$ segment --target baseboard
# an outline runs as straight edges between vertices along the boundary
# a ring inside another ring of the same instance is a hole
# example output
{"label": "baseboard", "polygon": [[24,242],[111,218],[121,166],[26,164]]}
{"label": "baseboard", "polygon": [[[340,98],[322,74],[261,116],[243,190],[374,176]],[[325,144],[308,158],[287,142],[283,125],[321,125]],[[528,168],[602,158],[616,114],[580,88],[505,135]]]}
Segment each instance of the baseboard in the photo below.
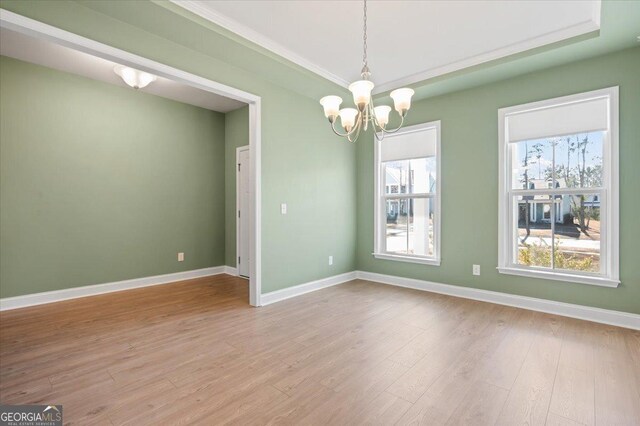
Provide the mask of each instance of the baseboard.
{"label": "baseboard", "polygon": [[[353,271],[271,292],[261,295],[261,304],[264,306],[311,292],[351,281],[355,279],[360,279],[390,285],[443,294],[559,315],[633,329],[640,330],[640,315],[629,313],[560,302],[466,287],[362,271]],[[0,311],[8,310],[119,291],[150,286],[165,284],[191,279],[221,274],[237,275],[236,268],[225,266],[213,267],[155,276],[46,292],[0,299]]]}
{"label": "baseboard", "polygon": [[194,270],[128,280],[79,287],[5,298],[0,299],[0,311],[15,309],[83,297],[137,288],[171,283],[173,282],[227,273],[227,266],[218,266]]}
{"label": "baseboard", "polygon": [[311,292],[344,283],[356,279],[356,272],[352,271],[318,280],[267,293],[261,295],[261,305],[263,306],[298,296]]}
{"label": "baseboard", "polygon": [[640,330],[640,315],[636,314],[553,301],[485,290],[426,281],[361,271],[356,271],[356,278],[379,283],[443,294],[470,299],[515,307],[585,320],[617,326],[633,329]]}
{"label": "baseboard", "polygon": [[230,275],[234,276],[238,276],[238,272],[237,268],[225,265],[224,267],[223,265],[224,271],[224,273]]}

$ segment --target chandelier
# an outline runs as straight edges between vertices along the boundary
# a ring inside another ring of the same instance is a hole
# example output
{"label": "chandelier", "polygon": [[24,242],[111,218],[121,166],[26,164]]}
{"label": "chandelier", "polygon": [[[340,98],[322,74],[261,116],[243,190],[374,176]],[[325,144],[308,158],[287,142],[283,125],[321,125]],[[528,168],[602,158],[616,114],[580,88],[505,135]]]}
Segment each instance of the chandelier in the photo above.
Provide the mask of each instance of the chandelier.
{"label": "chandelier", "polygon": [[[374,106],[371,94],[374,84],[369,78],[371,74],[368,67],[367,58],[367,0],[364,0],[363,17],[363,66],[361,72],[362,79],[351,83],[348,88],[352,93],[354,102],[357,108],[339,108],[343,101],[339,96],[332,95],[323,97],[320,102],[324,109],[325,116],[330,121],[333,132],[339,136],[346,137],[351,143],[356,141],[362,129],[366,131],[370,121],[376,137],[379,141],[384,138],[385,133],[394,133],[402,127],[406,115],[411,105],[411,98],[415,91],[407,87],[393,90],[390,95],[394,102],[394,107],[401,119],[400,125],[394,129],[387,129],[391,107],[386,105]],[[338,115],[345,133],[342,133],[336,129],[335,123]]]}

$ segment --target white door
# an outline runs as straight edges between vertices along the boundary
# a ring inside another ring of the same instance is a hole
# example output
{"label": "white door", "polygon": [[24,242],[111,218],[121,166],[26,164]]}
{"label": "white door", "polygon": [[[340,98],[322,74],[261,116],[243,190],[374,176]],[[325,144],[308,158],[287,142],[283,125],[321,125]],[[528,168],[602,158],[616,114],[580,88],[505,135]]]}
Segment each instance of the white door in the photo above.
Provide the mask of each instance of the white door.
{"label": "white door", "polygon": [[250,219],[251,197],[250,174],[250,154],[249,147],[242,147],[237,149],[237,161],[238,165],[237,174],[237,216],[238,220],[237,231],[237,266],[239,275],[245,277],[249,277],[250,273],[250,247],[251,223]]}

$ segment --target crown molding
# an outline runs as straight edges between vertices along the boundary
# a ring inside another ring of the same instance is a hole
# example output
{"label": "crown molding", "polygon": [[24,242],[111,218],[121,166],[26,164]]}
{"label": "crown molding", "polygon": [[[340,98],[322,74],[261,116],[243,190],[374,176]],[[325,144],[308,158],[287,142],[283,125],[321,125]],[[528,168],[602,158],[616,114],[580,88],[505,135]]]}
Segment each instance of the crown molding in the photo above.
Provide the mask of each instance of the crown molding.
{"label": "crown molding", "polygon": [[[390,91],[396,88],[407,86],[486,63],[522,53],[530,50],[542,47],[594,32],[600,30],[600,8],[598,7],[598,12],[589,20],[558,30],[539,36],[530,38],[507,46],[447,64],[443,66],[437,67],[407,76],[402,78],[379,84],[372,92],[375,95]],[[596,4],[600,5],[599,0]]]}
{"label": "crown molding", "polygon": [[[529,38],[498,49],[462,59],[442,66],[432,68],[397,79],[378,83],[372,93],[375,95],[387,92],[396,88],[407,86],[496,60],[587,34],[600,29],[601,7],[601,0],[593,0],[591,18],[585,21],[554,31],[538,36]],[[310,61],[260,33],[223,14],[206,7],[202,0],[169,0],[173,3],[274,53],[324,78],[346,88],[350,85],[348,81],[317,64]]]}
{"label": "crown molding", "polygon": [[173,3],[211,22],[236,34],[245,39],[314,73],[342,87],[347,88],[349,82],[327,70],[293,52],[280,44],[244,25],[224,15],[214,11],[204,6],[200,0],[169,0]]}

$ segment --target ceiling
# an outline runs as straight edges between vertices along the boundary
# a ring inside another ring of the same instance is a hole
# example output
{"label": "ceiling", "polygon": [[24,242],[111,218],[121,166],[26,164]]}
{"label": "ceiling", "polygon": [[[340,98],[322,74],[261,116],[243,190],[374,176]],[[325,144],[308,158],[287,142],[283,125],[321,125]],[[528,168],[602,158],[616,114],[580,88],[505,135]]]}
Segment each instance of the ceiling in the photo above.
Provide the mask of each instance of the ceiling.
{"label": "ceiling", "polygon": [[[380,1],[368,2],[368,55],[373,81],[378,85],[373,93],[379,93],[398,87],[415,83],[594,32],[600,29],[600,12],[601,4],[599,0],[513,1]],[[177,4],[291,61],[343,86],[358,79],[362,61],[362,1],[272,0],[220,1],[204,0],[172,0]]]}
{"label": "ceiling", "polygon": [[[9,30],[5,28],[0,28],[0,54],[6,56],[55,69],[123,87],[129,88],[113,70],[116,63],[82,52],[47,41]],[[164,78],[158,77],[156,81],[139,91],[204,108],[225,113],[247,105],[241,102]]]}

